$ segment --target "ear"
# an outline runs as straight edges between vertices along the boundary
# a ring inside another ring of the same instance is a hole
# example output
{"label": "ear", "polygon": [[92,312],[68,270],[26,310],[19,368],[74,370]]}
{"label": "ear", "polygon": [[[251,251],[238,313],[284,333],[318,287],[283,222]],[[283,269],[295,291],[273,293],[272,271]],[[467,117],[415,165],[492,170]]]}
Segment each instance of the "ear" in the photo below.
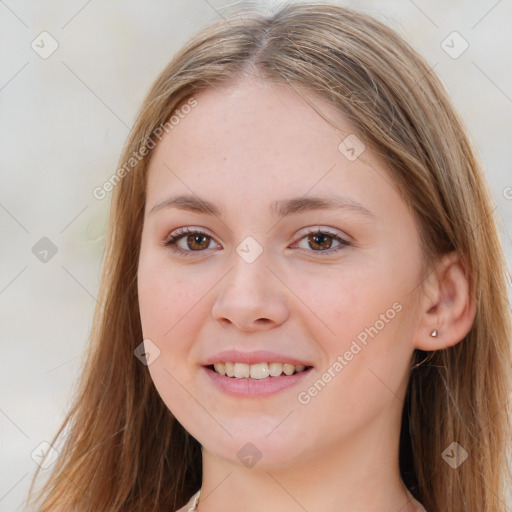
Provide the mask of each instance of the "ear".
{"label": "ear", "polygon": [[[474,322],[476,311],[476,302],[473,297],[470,288],[470,282],[467,270],[462,263],[461,258],[455,251],[442,257],[436,266],[436,270],[428,276],[424,287],[425,291],[420,301],[421,307],[418,328],[414,339],[415,347],[424,351],[433,351],[450,347],[460,342],[470,330]],[[431,335],[436,328],[438,333],[436,338]]]}

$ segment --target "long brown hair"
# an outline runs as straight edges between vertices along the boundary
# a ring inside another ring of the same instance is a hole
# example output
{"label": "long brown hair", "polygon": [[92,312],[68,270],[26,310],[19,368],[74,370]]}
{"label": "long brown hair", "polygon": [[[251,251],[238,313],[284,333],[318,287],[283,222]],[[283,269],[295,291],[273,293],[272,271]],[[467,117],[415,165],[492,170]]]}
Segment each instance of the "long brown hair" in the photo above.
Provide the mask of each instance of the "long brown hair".
{"label": "long brown hair", "polygon": [[[456,250],[467,268],[471,291],[477,305],[475,322],[467,336],[453,347],[429,353],[414,351],[412,365],[429,356],[429,361],[412,370],[403,410],[400,450],[400,470],[405,484],[428,511],[503,511],[510,478],[506,460],[510,450],[511,330],[506,284],[506,265],[498,237],[491,194],[468,135],[442,85],[425,61],[392,29],[362,12],[330,4],[287,4],[272,15],[246,11],[204,29],[177,54],[153,84],[129,136],[120,161],[126,172],[119,173],[114,189],[99,296],[86,360],[71,409],[51,444],[64,437],[63,446],[47,482],[37,495],[40,512],[142,512],[172,511],[182,506],[201,485],[201,445],[182,428],[159,397],[146,368],[133,353],[142,340],[137,293],[137,269],[145,200],[145,180],[154,136],[181,104],[203,90],[252,72],[270,81],[313,92],[333,106],[356,127],[358,136],[384,161],[414,215],[420,232],[426,271],[430,271],[440,255]],[[455,441],[470,455],[456,470],[443,460],[442,453]],[[39,470],[32,481],[31,492]]]}

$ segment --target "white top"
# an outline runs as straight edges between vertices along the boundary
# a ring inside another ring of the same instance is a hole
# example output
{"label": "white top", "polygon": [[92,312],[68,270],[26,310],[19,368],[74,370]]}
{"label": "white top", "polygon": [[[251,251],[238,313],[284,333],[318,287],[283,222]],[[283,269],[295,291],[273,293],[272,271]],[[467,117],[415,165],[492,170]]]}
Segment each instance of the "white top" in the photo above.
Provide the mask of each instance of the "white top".
{"label": "white top", "polygon": [[[183,507],[175,512],[193,512],[194,508],[194,504],[195,498],[199,495],[200,491],[197,491]],[[406,489],[408,495],[413,504],[417,507],[415,512],[426,512],[426,510],[419,501],[416,500],[410,492]]]}
{"label": "white top", "polygon": [[197,491],[183,507],[176,511],[177,512],[193,512],[194,510],[194,504],[195,498],[199,495],[200,491],[201,490]]}
{"label": "white top", "polygon": [[406,491],[411,501],[415,506],[416,507],[416,511],[414,512],[426,512],[426,510],[420,502],[415,499],[408,489],[406,489]]}

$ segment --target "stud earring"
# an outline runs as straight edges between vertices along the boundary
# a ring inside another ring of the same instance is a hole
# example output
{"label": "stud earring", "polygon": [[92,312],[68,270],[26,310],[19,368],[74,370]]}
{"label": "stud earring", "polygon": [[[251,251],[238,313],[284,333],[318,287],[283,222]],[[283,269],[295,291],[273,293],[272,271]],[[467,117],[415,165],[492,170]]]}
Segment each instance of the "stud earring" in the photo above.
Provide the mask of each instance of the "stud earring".
{"label": "stud earring", "polygon": [[[411,369],[411,370],[416,368],[422,365],[426,362],[431,360],[434,356],[435,352],[431,352],[428,356],[419,363],[415,364]],[[431,334],[431,337],[437,338],[439,335],[439,329],[436,328]]]}

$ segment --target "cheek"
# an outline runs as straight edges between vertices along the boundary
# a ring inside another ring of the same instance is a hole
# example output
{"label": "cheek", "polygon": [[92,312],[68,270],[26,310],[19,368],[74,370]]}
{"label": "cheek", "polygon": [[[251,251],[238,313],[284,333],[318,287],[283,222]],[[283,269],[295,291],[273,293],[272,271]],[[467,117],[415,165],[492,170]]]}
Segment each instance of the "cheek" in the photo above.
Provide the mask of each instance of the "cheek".
{"label": "cheek", "polygon": [[357,268],[353,266],[345,268],[341,266],[326,273],[299,279],[295,281],[294,292],[297,296],[308,308],[304,310],[308,318],[319,324],[317,335],[329,344],[332,350],[340,351],[346,343],[367,327],[374,324],[379,318],[380,314],[391,308],[398,293],[389,287],[393,284],[388,280],[382,278],[382,270],[365,265]]}
{"label": "cheek", "polygon": [[197,286],[189,286],[188,279],[178,278],[179,270],[175,269],[171,272],[164,267],[156,265],[147,265],[141,260],[138,277],[139,305],[142,329],[144,339],[150,339],[160,350],[159,357],[147,368],[157,390],[167,407],[181,420],[197,413],[191,405],[190,397],[185,390],[193,388],[190,370],[191,340],[195,339],[200,325],[197,315],[202,315],[200,299],[204,292]]}
{"label": "cheek", "polygon": [[204,283],[200,281],[198,276],[178,266],[171,266],[162,257],[157,254],[141,251],[141,257],[138,270],[138,292],[141,321],[144,336],[162,339],[172,337],[174,330],[182,323],[187,322],[188,318],[193,316],[195,308],[206,291]]}
{"label": "cheek", "polygon": [[[313,310],[305,317],[310,319],[309,329],[315,333],[316,340],[323,350],[325,358],[323,362],[326,370],[330,368],[337,376],[336,381],[342,386],[354,386],[360,389],[370,389],[380,382],[370,370],[388,380],[392,388],[398,385],[412,350],[409,343],[410,323],[406,311],[407,295],[412,288],[415,281],[415,274],[407,269],[400,270],[391,259],[386,267],[381,260],[379,266],[363,265],[357,268],[338,269],[327,276],[318,276],[313,280],[300,280],[297,285],[297,295]],[[340,355],[343,359],[341,371],[332,368]],[[314,332],[311,328],[314,324],[319,326]]]}
{"label": "cheek", "polygon": [[211,310],[211,305],[208,301],[207,292],[214,285],[194,270],[160,263],[151,265],[147,260],[141,260],[138,277],[139,303],[140,315],[143,335],[156,344],[160,351],[160,356],[149,368],[156,386],[166,395],[165,401],[170,405],[174,396],[181,396],[180,386],[176,387],[176,382],[171,376],[175,376],[182,385],[190,386],[191,370],[197,359],[195,342],[199,337],[201,329]]}

